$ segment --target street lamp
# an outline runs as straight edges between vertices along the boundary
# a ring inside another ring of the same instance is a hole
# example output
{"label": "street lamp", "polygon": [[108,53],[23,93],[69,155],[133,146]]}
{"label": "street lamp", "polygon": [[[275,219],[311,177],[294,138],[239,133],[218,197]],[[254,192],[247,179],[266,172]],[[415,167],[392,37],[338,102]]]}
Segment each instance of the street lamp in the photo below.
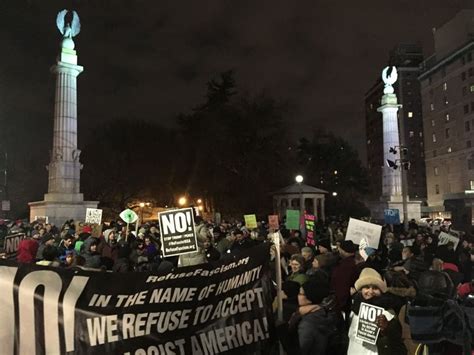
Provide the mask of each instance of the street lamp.
{"label": "street lamp", "polygon": [[183,196],[179,198],[178,203],[180,206],[184,206],[185,205],[187,201],[186,197]]}
{"label": "street lamp", "polygon": [[304,179],[302,175],[298,175],[295,177],[295,181],[299,184],[300,184],[302,183]]}
{"label": "street lamp", "polygon": [[197,199],[197,203],[200,204],[202,203],[202,199]]}

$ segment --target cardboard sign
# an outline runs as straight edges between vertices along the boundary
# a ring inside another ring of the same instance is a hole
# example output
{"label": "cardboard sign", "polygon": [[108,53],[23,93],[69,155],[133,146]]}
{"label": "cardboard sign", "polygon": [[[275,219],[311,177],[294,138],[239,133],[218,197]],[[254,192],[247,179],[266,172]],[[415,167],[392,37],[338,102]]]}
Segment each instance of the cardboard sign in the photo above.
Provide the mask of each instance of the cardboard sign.
{"label": "cardboard sign", "polygon": [[385,311],[382,307],[375,306],[362,302],[360,306],[356,331],[356,338],[363,341],[376,346],[376,343],[380,329],[376,324],[376,318]]}
{"label": "cardboard sign", "polygon": [[400,223],[400,213],[398,209],[384,209],[384,222],[387,224],[399,225]]}
{"label": "cardboard sign", "polygon": [[17,234],[9,235],[5,237],[4,242],[4,251],[6,255],[7,258],[15,258],[17,254],[19,244],[21,240],[25,237],[25,233],[19,233]]}
{"label": "cardboard sign", "polygon": [[304,217],[306,233],[306,241],[307,245],[315,246],[313,245],[315,245],[314,235],[314,231],[315,217],[314,215],[305,214]]}
{"label": "cardboard sign", "polygon": [[351,218],[350,218],[347,230],[345,240],[352,240],[354,244],[359,245],[362,239],[365,238],[369,247],[376,249],[378,249],[382,226],[374,224]]}
{"label": "cardboard sign", "polygon": [[94,224],[101,224],[103,210],[101,209],[97,209],[87,208],[86,210],[86,214],[85,223]]}
{"label": "cardboard sign", "polygon": [[134,211],[130,209],[126,209],[120,213],[120,218],[125,222],[128,224],[133,223],[138,220],[138,216]]}
{"label": "cardboard sign", "polygon": [[256,215],[254,214],[250,215],[244,215],[245,224],[247,228],[252,229],[253,229],[257,228],[257,224]]}
{"label": "cardboard sign", "polygon": [[288,209],[286,212],[286,228],[289,230],[299,230],[300,228],[300,211],[298,210],[292,210]]}
{"label": "cardboard sign", "polygon": [[198,250],[196,233],[194,223],[193,208],[185,208],[176,210],[161,212],[158,215],[160,226],[163,256],[172,256],[185,254],[195,252]]}
{"label": "cardboard sign", "polygon": [[36,216],[34,217],[34,221],[35,221],[39,223],[43,223],[44,225],[44,223],[48,224],[49,219],[48,216]]}
{"label": "cardboard sign", "polygon": [[442,231],[439,235],[438,247],[440,245],[445,245],[449,242],[453,242],[454,246],[454,250],[456,250],[460,240],[459,238],[453,235],[443,232]]}
{"label": "cardboard sign", "polygon": [[274,230],[278,230],[280,228],[279,224],[279,220],[278,215],[269,215],[268,218],[269,224],[269,228]]}
{"label": "cardboard sign", "polygon": [[91,235],[96,238],[100,238],[100,237],[102,233],[102,225],[100,224],[92,224],[91,227],[92,228]]}

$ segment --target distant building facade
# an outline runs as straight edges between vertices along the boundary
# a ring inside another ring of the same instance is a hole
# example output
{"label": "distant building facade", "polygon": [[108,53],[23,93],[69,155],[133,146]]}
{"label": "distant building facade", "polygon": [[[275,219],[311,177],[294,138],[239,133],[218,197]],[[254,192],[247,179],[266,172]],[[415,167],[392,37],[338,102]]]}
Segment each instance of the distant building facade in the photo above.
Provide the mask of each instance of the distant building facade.
{"label": "distant building facade", "polygon": [[[398,101],[402,106],[398,111],[399,119],[400,145],[408,147],[408,153],[406,157],[411,163],[407,174],[408,188],[408,194],[411,200],[426,200],[426,177],[424,157],[424,143],[422,109],[419,77],[420,71],[420,64],[424,61],[421,46],[414,44],[401,44],[390,52],[389,64],[397,67],[398,79],[394,86]],[[371,89],[366,93],[365,98],[367,159],[368,163],[370,191],[372,199],[378,199],[382,194],[382,170],[384,163],[382,114],[377,112],[383,93],[384,86],[380,78]]]}
{"label": "distant building facade", "polygon": [[425,142],[425,153],[428,199],[428,210],[432,217],[452,217],[454,226],[465,227],[472,225],[474,197],[474,65],[473,57],[474,47],[474,10],[466,8],[434,32],[435,53],[422,63],[420,76]]}

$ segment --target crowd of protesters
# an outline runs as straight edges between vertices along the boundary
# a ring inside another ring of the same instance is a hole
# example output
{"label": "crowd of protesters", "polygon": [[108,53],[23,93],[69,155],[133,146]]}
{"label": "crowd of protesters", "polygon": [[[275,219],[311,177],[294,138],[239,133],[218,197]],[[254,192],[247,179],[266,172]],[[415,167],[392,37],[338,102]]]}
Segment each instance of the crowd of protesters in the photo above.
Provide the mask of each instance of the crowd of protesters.
{"label": "crowd of protesters", "polygon": [[[177,257],[163,258],[160,254],[159,227],[155,224],[144,224],[137,231],[126,234],[125,225],[111,221],[100,233],[94,233],[90,226],[81,226],[77,232],[74,221],[67,222],[60,229],[53,225],[38,223],[29,225],[19,222],[10,226],[10,233],[24,232],[27,236],[20,242],[17,254],[18,262],[77,269],[119,272],[142,271],[169,272],[177,267],[195,265],[220,259],[230,254],[235,254],[260,243],[270,243],[272,279],[276,282],[276,265],[281,264],[283,309],[283,318],[277,325],[277,335],[284,350],[289,354],[415,354],[421,343],[412,336],[416,331],[414,324],[409,324],[409,304],[441,308],[451,300],[474,309],[473,267],[474,263],[474,238],[468,234],[460,235],[457,247],[451,242],[438,246],[439,233],[449,231],[442,226],[436,230],[419,226],[412,220],[408,233],[401,230],[395,233],[390,226],[383,226],[378,249],[362,250],[346,237],[347,222],[337,221],[318,226],[313,240],[307,240],[302,232],[282,229],[278,232],[280,249],[279,254],[271,236],[275,236],[262,221],[258,223],[258,228],[250,230],[240,223],[222,223],[218,225],[204,222],[198,215],[195,220],[199,251]],[[447,336],[437,342],[430,339],[430,354],[466,354],[466,343],[472,342],[472,329],[468,324],[473,314],[465,316],[465,328],[452,330],[452,340]],[[356,338],[356,328],[361,302],[381,307],[385,310],[376,320],[380,331],[376,344],[372,345]],[[279,264],[275,258],[280,254]]]}

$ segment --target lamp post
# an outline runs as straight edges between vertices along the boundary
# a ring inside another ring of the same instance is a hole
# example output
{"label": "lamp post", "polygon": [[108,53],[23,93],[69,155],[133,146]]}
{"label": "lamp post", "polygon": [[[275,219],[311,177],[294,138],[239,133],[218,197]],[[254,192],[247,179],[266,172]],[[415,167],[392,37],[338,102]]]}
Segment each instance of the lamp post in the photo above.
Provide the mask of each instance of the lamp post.
{"label": "lamp post", "polygon": [[296,183],[299,185],[299,198],[300,212],[300,216],[302,216],[304,212],[304,202],[302,188],[302,183],[304,179],[302,175],[297,175],[295,178]]}

